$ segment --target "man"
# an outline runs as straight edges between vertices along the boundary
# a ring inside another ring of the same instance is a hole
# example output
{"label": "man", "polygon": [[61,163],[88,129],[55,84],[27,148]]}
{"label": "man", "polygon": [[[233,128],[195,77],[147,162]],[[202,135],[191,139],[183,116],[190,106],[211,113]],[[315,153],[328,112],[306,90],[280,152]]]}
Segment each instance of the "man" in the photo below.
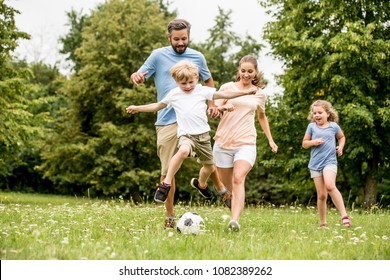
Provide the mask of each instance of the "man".
{"label": "man", "polygon": [[[161,101],[169,91],[177,86],[170,74],[170,68],[179,61],[186,59],[193,62],[199,68],[199,76],[206,86],[215,87],[214,82],[203,54],[188,47],[189,42],[191,25],[188,21],[181,19],[175,19],[168,24],[168,39],[171,45],[160,48],[153,51],[141,67],[136,72],[131,75],[132,82],[136,85],[142,83],[147,79],[153,76],[157,91],[157,101]],[[157,135],[157,153],[160,159],[161,165],[161,175],[160,182],[162,182],[166,176],[170,160],[176,151],[178,142],[176,116],[173,108],[165,108],[157,112],[157,120],[155,124]],[[174,227],[174,213],[173,206],[174,202],[175,184],[175,180],[172,180],[171,189],[165,202],[166,212],[165,227]],[[211,176],[218,194],[224,195],[225,199],[229,199],[228,193],[218,178],[218,174],[215,171]],[[209,188],[199,188],[197,179],[190,184],[195,188],[205,197],[209,199],[213,196]],[[209,101],[209,113],[212,118],[218,116],[218,111],[213,101]]]}

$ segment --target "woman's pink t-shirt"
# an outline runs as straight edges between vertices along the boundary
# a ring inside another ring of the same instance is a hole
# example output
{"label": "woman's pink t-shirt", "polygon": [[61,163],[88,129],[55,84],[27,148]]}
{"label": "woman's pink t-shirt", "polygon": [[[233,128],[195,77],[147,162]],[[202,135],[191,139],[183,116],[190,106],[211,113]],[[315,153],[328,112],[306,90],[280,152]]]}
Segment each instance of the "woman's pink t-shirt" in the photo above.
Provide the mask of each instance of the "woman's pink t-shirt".
{"label": "woman's pink t-shirt", "polygon": [[[252,145],[256,144],[256,138],[257,136],[255,124],[255,112],[258,110],[265,111],[266,95],[259,89],[255,95],[245,95],[233,99],[223,100],[215,100],[216,105],[219,105],[229,103],[235,107],[234,111],[228,112],[225,111],[218,126],[214,139],[222,149],[235,149],[244,145]],[[237,90],[238,88],[234,82],[230,82],[221,86],[220,90]]]}

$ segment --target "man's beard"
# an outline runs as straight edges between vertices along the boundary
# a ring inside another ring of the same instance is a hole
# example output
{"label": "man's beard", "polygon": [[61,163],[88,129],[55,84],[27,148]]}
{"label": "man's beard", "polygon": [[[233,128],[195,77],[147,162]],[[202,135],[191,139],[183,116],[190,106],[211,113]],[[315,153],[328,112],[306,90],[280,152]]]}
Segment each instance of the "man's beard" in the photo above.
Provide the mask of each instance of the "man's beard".
{"label": "man's beard", "polygon": [[178,46],[174,46],[171,44],[172,47],[174,51],[178,54],[183,54],[186,50],[188,45],[182,45],[182,47],[179,51]]}

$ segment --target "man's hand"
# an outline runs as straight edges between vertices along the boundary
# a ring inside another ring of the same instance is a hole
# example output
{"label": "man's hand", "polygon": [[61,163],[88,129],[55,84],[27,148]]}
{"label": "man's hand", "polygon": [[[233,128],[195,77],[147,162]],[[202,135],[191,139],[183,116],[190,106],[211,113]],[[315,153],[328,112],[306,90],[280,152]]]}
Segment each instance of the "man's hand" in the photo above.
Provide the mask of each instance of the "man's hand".
{"label": "man's hand", "polygon": [[140,73],[136,72],[132,74],[130,78],[131,78],[132,82],[136,85],[137,85],[144,82],[145,81],[145,77],[148,73],[148,71],[147,71],[143,73]]}

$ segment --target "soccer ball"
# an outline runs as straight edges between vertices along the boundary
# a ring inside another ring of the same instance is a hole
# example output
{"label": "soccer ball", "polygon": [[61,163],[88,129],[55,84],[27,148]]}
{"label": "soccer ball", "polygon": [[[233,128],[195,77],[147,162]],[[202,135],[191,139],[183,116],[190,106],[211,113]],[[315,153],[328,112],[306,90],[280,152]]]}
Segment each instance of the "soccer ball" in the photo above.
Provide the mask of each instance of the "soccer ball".
{"label": "soccer ball", "polygon": [[201,216],[199,214],[191,212],[187,212],[182,215],[179,218],[176,225],[176,228],[179,233],[186,234],[192,234],[196,235],[204,231],[205,227],[205,223]]}

